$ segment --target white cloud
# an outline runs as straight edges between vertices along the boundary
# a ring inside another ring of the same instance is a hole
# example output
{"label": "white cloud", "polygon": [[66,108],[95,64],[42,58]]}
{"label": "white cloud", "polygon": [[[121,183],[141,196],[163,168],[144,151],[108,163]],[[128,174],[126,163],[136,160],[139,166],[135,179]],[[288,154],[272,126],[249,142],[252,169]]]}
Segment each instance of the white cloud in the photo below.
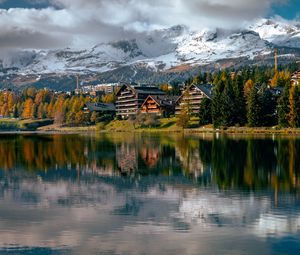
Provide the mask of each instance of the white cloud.
{"label": "white cloud", "polygon": [[[51,48],[71,46],[82,46],[91,45],[105,41],[133,37],[142,32],[147,32],[154,29],[173,26],[179,24],[185,25],[193,29],[200,29],[204,27],[216,27],[229,28],[241,26],[245,23],[259,17],[263,17],[270,11],[272,4],[284,1],[281,0],[188,0],[71,0],[38,0],[60,8],[32,9],[13,9],[0,11],[0,26],[5,29],[0,30],[0,47],[27,48]],[[38,1],[36,0],[26,0],[32,3]]]}

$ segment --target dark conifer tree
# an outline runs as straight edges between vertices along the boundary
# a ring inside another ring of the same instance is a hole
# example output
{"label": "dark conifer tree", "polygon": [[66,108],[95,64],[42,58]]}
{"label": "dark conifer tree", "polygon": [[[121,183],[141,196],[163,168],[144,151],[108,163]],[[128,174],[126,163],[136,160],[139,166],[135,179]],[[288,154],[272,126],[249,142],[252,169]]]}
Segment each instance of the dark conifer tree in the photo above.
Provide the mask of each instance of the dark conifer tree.
{"label": "dark conifer tree", "polygon": [[221,125],[224,126],[231,126],[235,124],[235,120],[236,118],[235,113],[236,115],[235,106],[235,101],[234,94],[232,86],[232,82],[231,82],[230,78],[227,77],[226,81],[225,79],[225,86],[223,92],[221,96]]}
{"label": "dark conifer tree", "polygon": [[263,84],[260,90],[259,97],[260,102],[261,106],[261,123],[259,123],[263,126],[271,126],[276,124],[277,123],[276,108],[276,103],[275,99],[270,90],[267,86],[266,84]]}
{"label": "dark conifer tree", "polygon": [[238,74],[235,78],[233,85],[233,88],[235,100],[235,114],[234,112],[235,118],[235,123],[242,125],[244,125],[246,122],[246,105],[244,93],[243,88],[244,90],[244,86],[242,77],[239,75]]}
{"label": "dark conifer tree", "polygon": [[254,87],[251,92],[248,99],[247,108],[248,106],[247,116],[248,126],[252,127],[256,127],[261,126],[261,107],[259,98],[258,91],[256,87]]}
{"label": "dark conifer tree", "polygon": [[217,85],[214,86],[213,90],[212,109],[212,120],[214,127],[220,127],[222,124],[222,113],[221,109],[222,103],[222,95],[225,85],[224,81],[223,80],[219,80]]}
{"label": "dark conifer tree", "polygon": [[206,98],[203,98],[200,105],[199,116],[199,123],[201,126],[211,124],[212,122],[212,103],[210,99]]}
{"label": "dark conifer tree", "polygon": [[283,93],[279,100],[277,107],[278,117],[278,125],[281,127],[288,127],[289,125],[288,121],[289,107],[289,99],[290,83],[286,83],[284,89]]}

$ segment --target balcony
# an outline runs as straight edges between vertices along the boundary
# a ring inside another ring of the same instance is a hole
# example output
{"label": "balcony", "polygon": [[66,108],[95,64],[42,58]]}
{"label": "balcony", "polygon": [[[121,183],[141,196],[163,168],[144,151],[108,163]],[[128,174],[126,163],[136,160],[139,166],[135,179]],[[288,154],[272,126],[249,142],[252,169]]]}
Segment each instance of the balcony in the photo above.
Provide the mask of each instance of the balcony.
{"label": "balcony", "polygon": [[117,97],[117,101],[118,100],[129,98],[136,98],[134,94],[128,94],[130,95],[122,96]]}

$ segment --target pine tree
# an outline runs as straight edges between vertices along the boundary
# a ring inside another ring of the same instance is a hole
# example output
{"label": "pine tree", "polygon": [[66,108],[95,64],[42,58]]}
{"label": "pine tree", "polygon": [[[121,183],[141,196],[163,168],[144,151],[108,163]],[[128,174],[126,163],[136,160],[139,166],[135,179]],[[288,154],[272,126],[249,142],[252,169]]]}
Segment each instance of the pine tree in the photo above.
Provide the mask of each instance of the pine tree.
{"label": "pine tree", "polygon": [[243,80],[241,76],[239,75],[237,75],[234,81],[233,88],[234,94],[235,100],[234,98],[235,108],[235,114],[234,112],[235,118],[235,122],[240,125],[244,125],[246,122],[246,104],[245,97],[243,91],[244,87],[243,84]]}
{"label": "pine tree", "polygon": [[270,90],[267,86],[266,84],[263,84],[260,90],[259,98],[261,106],[261,117],[262,115],[261,121],[261,125],[266,126],[271,126],[276,124],[277,123],[276,114],[276,103],[275,99],[272,94]]}
{"label": "pine tree", "polygon": [[17,105],[14,105],[13,112],[13,116],[14,118],[18,118],[19,116],[18,108]]}
{"label": "pine tree", "polygon": [[207,98],[203,98],[200,105],[199,116],[199,123],[201,126],[210,124],[211,122],[212,124],[212,111],[211,113],[212,104],[211,100]]}
{"label": "pine tree", "polygon": [[286,83],[284,89],[283,93],[279,100],[277,108],[278,116],[278,125],[281,127],[288,127],[289,125],[288,119],[289,111],[289,99],[290,87],[290,83]]}
{"label": "pine tree", "polygon": [[230,81],[228,76],[226,81],[225,79],[225,87],[222,94],[221,99],[221,125],[224,126],[231,126],[235,124],[235,100],[232,85],[231,79]]}
{"label": "pine tree", "polygon": [[296,115],[296,119],[295,123],[297,128],[299,128],[300,126],[300,90],[298,85],[295,89],[295,107]]}
{"label": "pine tree", "polygon": [[222,113],[221,109],[222,103],[222,95],[225,85],[224,81],[220,80],[219,80],[217,85],[215,85],[213,89],[212,108],[212,120],[214,127],[220,127],[222,124]]}
{"label": "pine tree", "polygon": [[296,127],[296,117],[297,119],[296,112],[296,107],[295,103],[296,93],[296,89],[295,87],[291,87],[289,95],[289,111],[288,118],[289,126],[293,128]]}
{"label": "pine tree", "polygon": [[261,125],[260,118],[261,111],[261,107],[259,99],[258,91],[256,87],[254,87],[251,92],[248,99],[247,105],[248,109],[247,116],[248,126],[253,127],[257,127]]}

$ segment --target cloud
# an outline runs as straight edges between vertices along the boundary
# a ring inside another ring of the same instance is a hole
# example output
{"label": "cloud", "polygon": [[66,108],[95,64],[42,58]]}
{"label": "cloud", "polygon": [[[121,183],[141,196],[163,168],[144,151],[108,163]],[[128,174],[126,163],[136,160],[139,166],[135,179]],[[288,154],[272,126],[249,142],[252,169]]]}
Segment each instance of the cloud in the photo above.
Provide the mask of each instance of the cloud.
{"label": "cloud", "polygon": [[[212,0],[87,0],[24,0],[30,8],[17,8],[0,11],[0,26],[5,29],[0,31],[0,47],[27,48],[52,48],[72,46],[77,47],[84,47],[105,41],[129,38],[160,28],[165,28],[179,24],[185,25],[195,30],[207,27],[235,28],[255,19],[266,15],[271,9],[272,5],[285,2],[284,0]],[[41,9],[34,9],[35,4],[42,4],[49,7]]]}

